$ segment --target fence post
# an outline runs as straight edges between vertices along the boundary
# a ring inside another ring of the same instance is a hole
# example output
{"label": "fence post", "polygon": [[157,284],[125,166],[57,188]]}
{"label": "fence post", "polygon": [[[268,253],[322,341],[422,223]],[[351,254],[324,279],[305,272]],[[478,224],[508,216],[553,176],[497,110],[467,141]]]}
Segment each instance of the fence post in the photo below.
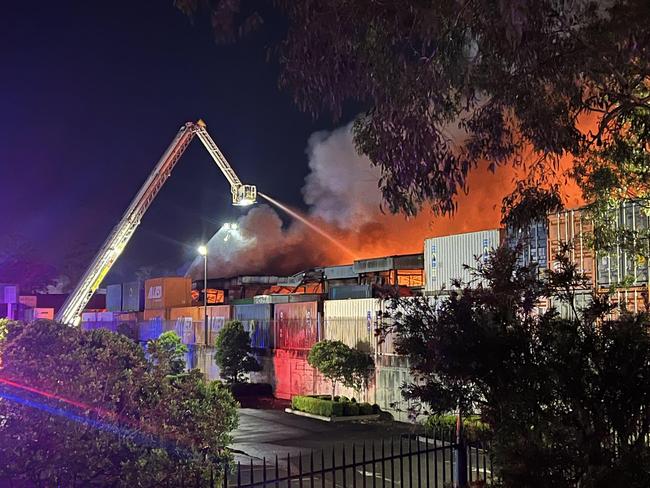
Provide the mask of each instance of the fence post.
{"label": "fence post", "polygon": [[456,431],[455,464],[454,471],[455,469],[455,487],[460,488],[465,488],[468,484],[467,461],[467,449],[463,427],[463,421],[460,413],[457,414]]}

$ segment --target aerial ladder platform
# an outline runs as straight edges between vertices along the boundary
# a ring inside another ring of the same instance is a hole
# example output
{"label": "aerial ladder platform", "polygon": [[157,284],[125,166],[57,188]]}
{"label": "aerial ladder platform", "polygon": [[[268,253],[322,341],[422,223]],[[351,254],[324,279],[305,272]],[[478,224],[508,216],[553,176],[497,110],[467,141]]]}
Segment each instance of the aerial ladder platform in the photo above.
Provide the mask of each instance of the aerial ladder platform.
{"label": "aerial ladder platform", "polygon": [[146,212],[168,178],[177,163],[195,136],[199,138],[230,184],[233,205],[245,206],[255,203],[257,198],[257,190],[255,185],[244,185],[240,180],[222,153],[209,134],[205,123],[201,120],[195,122],[188,122],[182,126],[129,206],[118,223],[113,229],[95,256],[74,290],[69,296],[55,317],[57,321],[71,325],[78,325],[81,319],[81,313],[109,271],[132,237]]}

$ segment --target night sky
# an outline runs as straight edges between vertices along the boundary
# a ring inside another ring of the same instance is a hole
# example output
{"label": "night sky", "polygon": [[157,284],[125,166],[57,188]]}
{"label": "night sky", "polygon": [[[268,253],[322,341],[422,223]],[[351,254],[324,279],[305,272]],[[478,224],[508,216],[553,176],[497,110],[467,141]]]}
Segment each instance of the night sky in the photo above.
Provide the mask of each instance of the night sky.
{"label": "night sky", "polygon": [[[258,185],[259,189],[296,206],[302,203],[300,190],[307,172],[306,141],[312,132],[337,126],[329,118],[316,121],[298,111],[287,94],[277,88],[278,66],[266,60],[266,48],[283,33],[281,23],[268,13],[262,30],[237,45],[215,45],[207,18],[198,18],[193,24],[173,6],[172,0],[156,1],[70,2],[6,2],[0,20],[0,54],[2,61],[0,81],[0,200],[3,232],[20,234],[37,247],[43,260],[62,269],[70,256],[84,262],[99,247],[184,121],[204,118],[213,137],[244,182]],[[228,184],[198,140],[193,142],[105,283],[130,279],[135,268],[143,265],[174,270],[194,256],[197,243],[210,237],[222,223],[239,215],[240,210],[231,206]]]}

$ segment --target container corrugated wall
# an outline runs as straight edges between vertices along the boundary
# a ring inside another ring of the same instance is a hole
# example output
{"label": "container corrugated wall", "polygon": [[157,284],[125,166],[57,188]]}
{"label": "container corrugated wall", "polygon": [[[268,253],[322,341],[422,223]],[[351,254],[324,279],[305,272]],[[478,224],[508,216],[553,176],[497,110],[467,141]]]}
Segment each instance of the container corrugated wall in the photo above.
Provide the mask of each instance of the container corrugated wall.
{"label": "container corrugated wall", "polygon": [[382,311],[382,301],[378,299],[367,298],[365,299],[329,300],[324,302],[323,321],[323,338],[327,340],[338,340],[351,347],[357,348],[366,352],[374,353],[376,349],[376,342],[375,332],[377,327],[378,313]]}
{"label": "container corrugated wall", "polygon": [[[634,256],[618,247],[611,252],[598,251],[597,256],[597,282],[599,286],[606,288],[624,282],[632,286],[648,285],[648,264],[647,259],[640,256]],[[643,207],[636,202],[628,202],[612,210],[612,219],[617,231],[645,232],[650,226],[650,217],[644,215]],[[646,256],[650,256],[650,248],[647,237],[637,244],[642,249],[641,253]]]}
{"label": "container corrugated wall", "polygon": [[145,285],[145,309],[158,309],[176,307],[191,306],[191,279],[183,277],[164,277],[146,280]]}
{"label": "container corrugated wall", "polygon": [[251,336],[251,343],[252,347],[260,349],[271,349],[273,346],[273,304],[244,304],[233,306],[233,318],[240,321]]}
{"label": "container corrugated wall", "polygon": [[138,281],[131,282],[123,283],[122,310],[126,312],[138,312],[144,310],[144,286],[142,282]]}
{"label": "container corrugated wall", "polygon": [[621,312],[626,311],[629,313],[639,313],[647,311],[648,289],[644,287],[634,287],[636,288],[620,289],[611,294],[611,302],[615,304],[617,308],[611,313],[611,318],[617,317]]}
{"label": "container corrugated wall", "polygon": [[363,285],[344,285],[331,287],[328,292],[328,298],[331,300],[356,299],[365,298],[372,298],[372,285],[365,284]]}
{"label": "container corrugated wall", "polygon": [[0,303],[7,304],[13,304],[18,303],[19,299],[19,295],[18,286],[14,284],[0,284]]}
{"label": "container corrugated wall", "polygon": [[476,255],[481,259],[486,259],[490,251],[499,246],[501,234],[499,230],[488,230],[463,234],[432,238],[425,240],[424,248],[424,264],[426,283],[425,292],[434,292],[451,289],[452,281],[459,279],[465,283],[473,279],[469,270],[464,269],[464,265],[476,266]]}
{"label": "container corrugated wall", "polygon": [[592,283],[595,283],[595,267],[594,250],[589,246],[590,237],[593,231],[593,223],[585,215],[581,210],[570,210],[549,215],[548,221],[549,229],[549,268],[556,269],[558,263],[555,258],[560,249],[561,245],[569,243],[573,245],[569,255],[570,260],[577,265],[579,271],[585,274]]}
{"label": "container corrugated wall", "polygon": [[312,345],[320,340],[321,302],[312,302],[284,303],[275,304],[274,309],[274,319],[275,325],[274,329],[275,347],[279,349],[310,349]]}
{"label": "container corrugated wall", "polygon": [[106,310],[113,312],[117,312],[122,311],[122,298],[123,292],[121,284],[113,284],[107,286],[106,291]]}
{"label": "container corrugated wall", "polygon": [[517,231],[510,229],[507,230],[507,242],[510,247],[514,249],[519,243],[522,249],[518,259],[518,265],[521,267],[528,266],[533,263],[538,264],[538,269],[542,270],[548,268],[548,222],[545,220],[530,224],[527,228]]}
{"label": "container corrugated wall", "polygon": [[354,265],[340,265],[338,266],[331,266],[323,268],[324,277],[328,280],[353,279],[358,277],[358,273],[354,271]]}

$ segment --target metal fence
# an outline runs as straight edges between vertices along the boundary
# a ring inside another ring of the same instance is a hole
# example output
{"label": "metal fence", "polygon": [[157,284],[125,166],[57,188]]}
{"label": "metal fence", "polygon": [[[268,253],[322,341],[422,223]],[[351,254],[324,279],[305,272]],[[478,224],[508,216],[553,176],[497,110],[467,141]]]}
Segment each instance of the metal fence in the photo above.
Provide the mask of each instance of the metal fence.
{"label": "metal fence", "polygon": [[378,441],[345,444],[317,452],[313,451],[306,454],[278,456],[271,460],[263,459],[259,462],[237,463],[222,481],[222,488],[287,488],[297,486],[301,488],[323,488],[344,487],[361,488],[396,487],[441,488],[455,484],[459,476],[459,466],[466,466],[464,479],[470,482],[483,481],[493,481],[491,461],[484,446],[478,444],[466,447],[466,462],[459,463],[459,450],[451,431],[441,431],[437,438],[412,435]]}

